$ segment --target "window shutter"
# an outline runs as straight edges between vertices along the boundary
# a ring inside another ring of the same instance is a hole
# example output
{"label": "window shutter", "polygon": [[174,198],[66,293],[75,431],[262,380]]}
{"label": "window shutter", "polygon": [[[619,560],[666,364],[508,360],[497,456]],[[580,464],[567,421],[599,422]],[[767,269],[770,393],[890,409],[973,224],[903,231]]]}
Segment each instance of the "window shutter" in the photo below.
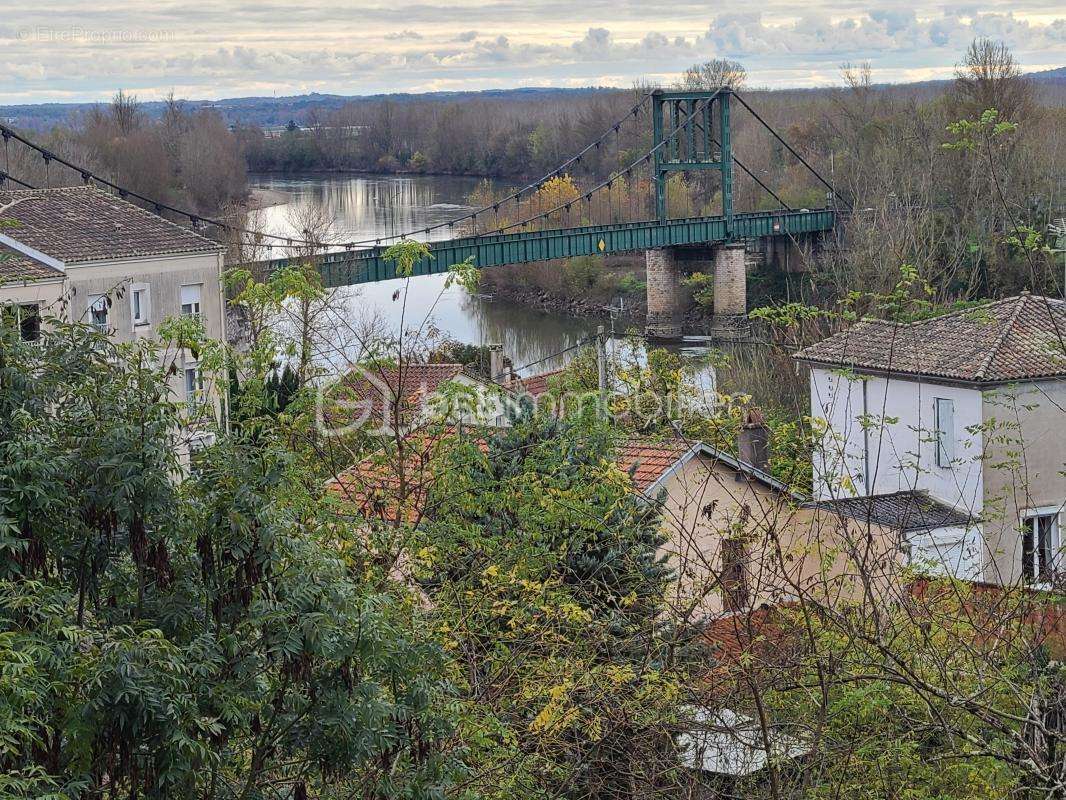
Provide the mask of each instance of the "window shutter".
{"label": "window shutter", "polygon": [[200,302],[200,285],[183,285],[180,289],[180,302],[182,306],[186,305],[195,304]]}
{"label": "window shutter", "polygon": [[935,401],[936,437],[937,453],[936,462],[939,467],[950,467],[955,455],[955,439],[953,411],[953,400],[937,398]]}

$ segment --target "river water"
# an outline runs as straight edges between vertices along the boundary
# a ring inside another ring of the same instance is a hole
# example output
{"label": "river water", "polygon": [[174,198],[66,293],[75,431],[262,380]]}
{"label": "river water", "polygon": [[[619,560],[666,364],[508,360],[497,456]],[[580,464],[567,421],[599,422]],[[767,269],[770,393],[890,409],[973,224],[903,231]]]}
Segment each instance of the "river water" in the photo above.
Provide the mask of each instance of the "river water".
{"label": "river water", "polygon": [[[523,374],[531,374],[561,366],[567,357],[560,354],[594,332],[601,321],[544,313],[516,304],[472,295],[456,285],[445,289],[445,275],[436,275],[361,285],[337,290],[355,315],[379,318],[395,336],[405,329],[434,327],[443,335],[460,342],[478,344],[499,343]],[[470,209],[467,198],[479,181],[475,178],[430,176],[310,175],[302,176],[252,176],[252,186],[284,193],[288,202],[257,211],[259,226],[275,234],[298,236],[298,223],[302,210],[312,205],[323,206],[334,221],[331,236],[337,241],[359,241],[424,228],[460,217]],[[447,229],[413,237],[431,240],[450,237]]]}
{"label": "river water", "polygon": [[[501,299],[472,295],[457,285],[445,289],[444,274],[366,284],[337,290],[351,319],[375,320],[394,338],[405,331],[435,329],[440,335],[463,343],[480,344],[500,343],[520,374],[529,375],[563,366],[572,356],[574,346],[595,333],[598,325],[610,326],[609,321],[547,313]],[[338,242],[362,241],[428,227],[459,218],[472,209],[467,199],[480,181],[476,178],[445,176],[399,176],[314,174],[293,176],[252,176],[252,187],[281,193],[285,201],[255,212],[257,227],[275,234],[298,237],[300,215],[310,207],[323,207],[332,221],[331,238]],[[699,345],[677,348],[685,356],[701,363],[695,378],[706,393],[715,386],[714,370],[705,364],[707,348]],[[336,345],[340,358],[327,356],[339,369],[352,357],[350,341]],[[431,240],[448,238],[453,234],[447,228],[411,237]],[[615,354],[632,352],[620,338],[613,338],[608,345]],[[344,339],[342,325],[338,325],[337,342]]]}

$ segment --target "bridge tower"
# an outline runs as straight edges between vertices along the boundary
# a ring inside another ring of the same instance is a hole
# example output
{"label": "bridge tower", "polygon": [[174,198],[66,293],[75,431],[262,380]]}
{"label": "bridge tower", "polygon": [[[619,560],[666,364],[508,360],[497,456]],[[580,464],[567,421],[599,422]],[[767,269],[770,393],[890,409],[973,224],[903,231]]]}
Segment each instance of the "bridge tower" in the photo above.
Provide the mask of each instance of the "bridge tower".
{"label": "bridge tower", "polygon": [[[725,332],[736,331],[746,312],[746,264],[743,245],[731,241],[734,232],[733,197],[733,159],[731,141],[730,109],[731,89],[724,87],[717,90],[682,91],[655,91],[652,96],[655,208],[659,223],[665,225],[668,219],[667,181],[671,173],[680,171],[717,170],[721,175],[722,212],[727,240],[713,249],[715,328]],[[648,314],[646,332],[650,337],[667,340],[680,338],[682,331],[681,263],[685,258],[676,247],[666,246],[646,252]]]}

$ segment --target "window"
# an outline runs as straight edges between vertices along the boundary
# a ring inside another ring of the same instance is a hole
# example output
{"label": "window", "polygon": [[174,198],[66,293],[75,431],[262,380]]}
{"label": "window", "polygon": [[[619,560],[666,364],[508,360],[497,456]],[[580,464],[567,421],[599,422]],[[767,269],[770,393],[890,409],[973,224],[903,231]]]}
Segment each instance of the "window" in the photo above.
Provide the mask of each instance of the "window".
{"label": "window", "polygon": [[936,450],[936,466],[950,468],[955,456],[954,405],[953,400],[937,398],[935,402]]}
{"label": "window", "polygon": [[21,341],[29,342],[39,341],[41,328],[39,304],[24,304],[0,307],[6,322],[9,320],[19,328]]}
{"label": "window", "polygon": [[109,301],[106,295],[89,295],[89,309],[88,311],[91,324],[99,331],[107,333],[109,325],[108,319],[109,307]]}
{"label": "window", "polygon": [[131,288],[130,300],[131,304],[131,315],[133,326],[147,325],[150,321],[150,292],[149,287],[145,284],[133,284]]}
{"label": "window", "polygon": [[191,285],[183,285],[180,289],[180,296],[181,314],[188,316],[199,316],[201,313],[201,298],[202,284],[195,284]]}
{"label": "window", "polygon": [[185,367],[185,387],[187,403],[190,409],[196,409],[203,401],[203,378],[201,370],[195,365],[189,365]]}
{"label": "window", "polygon": [[1041,509],[1027,513],[1023,519],[1022,530],[1022,556],[1023,576],[1029,582],[1051,582],[1057,566],[1057,557],[1060,543],[1058,515],[1058,509]]}
{"label": "window", "polygon": [[721,548],[721,572],[720,583],[723,594],[723,605],[726,611],[735,611],[742,610],[748,607],[750,599],[750,593],[748,579],[747,553],[744,541],[732,538],[722,539]]}

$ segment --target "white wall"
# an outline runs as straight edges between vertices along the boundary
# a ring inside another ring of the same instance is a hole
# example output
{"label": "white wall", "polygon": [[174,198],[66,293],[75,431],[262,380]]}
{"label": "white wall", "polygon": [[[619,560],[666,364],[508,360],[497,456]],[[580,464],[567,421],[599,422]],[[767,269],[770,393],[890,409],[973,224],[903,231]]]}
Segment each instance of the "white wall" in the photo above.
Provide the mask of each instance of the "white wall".
{"label": "white wall", "polygon": [[[216,252],[67,265],[68,286],[71,294],[71,319],[88,322],[87,306],[90,295],[111,294],[113,302],[109,315],[109,325],[116,341],[127,341],[145,336],[155,336],[159,321],[180,315],[180,286],[190,284],[203,283],[201,299],[202,317],[206,334],[213,339],[224,339],[224,316],[220,291],[221,255]],[[150,285],[151,305],[150,325],[134,327],[131,318],[130,299],[130,285],[140,283]]]}
{"label": "white wall", "polygon": [[983,580],[985,555],[984,541],[979,526],[967,528],[957,527],[939,529],[909,534],[907,540],[910,550],[910,564],[924,573],[936,576],[950,575],[963,580]]}
{"label": "white wall", "polygon": [[[977,515],[983,507],[982,450],[982,393],[977,389],[892,377],[846,375],[836,371],[814,367],[811,371],[811,416],[828,424],[821,454],[816,455],[814,470],[814,496],[823,499],[853,495],[879,494],[911,489],[923,489],[942,501]],[[954,404],[954,460],[949,467],[939,467],[936,462],[934,399],[951,399]]]}

